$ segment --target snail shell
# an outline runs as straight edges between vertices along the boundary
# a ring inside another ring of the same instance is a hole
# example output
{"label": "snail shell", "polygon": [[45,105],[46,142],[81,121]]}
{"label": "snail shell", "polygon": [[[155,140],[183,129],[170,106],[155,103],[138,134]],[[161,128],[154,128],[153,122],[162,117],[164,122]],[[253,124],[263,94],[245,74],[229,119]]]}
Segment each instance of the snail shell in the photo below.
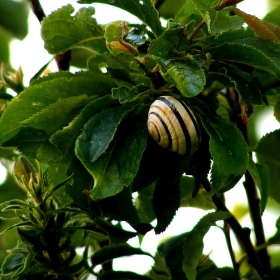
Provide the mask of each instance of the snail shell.
{"label": "snail shell", "polygon": [[176,98],[169,96],[161,96],[154,101],[149,109],[148,118],[148,130],[153,139],[162,147],[168,149],[181,155],[189,155],[195,152],[198,147],[200,140],[200,129],[196,119],[192,111],[188,108],[186,104]]}

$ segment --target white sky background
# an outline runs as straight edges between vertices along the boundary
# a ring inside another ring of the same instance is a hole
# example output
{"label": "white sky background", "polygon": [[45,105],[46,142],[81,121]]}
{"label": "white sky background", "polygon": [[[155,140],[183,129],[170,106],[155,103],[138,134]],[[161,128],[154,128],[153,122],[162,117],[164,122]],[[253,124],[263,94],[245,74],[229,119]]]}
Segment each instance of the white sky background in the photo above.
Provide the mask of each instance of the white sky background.
{"label": "white sky background", "polygon": [[[29,33],[24,41],[14,41],[11,46],[11,60],[12,66],[17,69],[21,65],[24,75],[25,85],[28,85],[31,78],[40,68],[53,57],[44,50],[44,44],[40,36],[40,25],[35,16],[31,13],[29,17]],[[200,218],[207,213],[199,209],[187,208],[182,208],[177,213],[172,223],[163,234],[157,235],[152,231],[147,234],[142,244],[142,249],[154,254],[159,241],[166,237],[191,230]],[[231,266],[231,261],[227,251],[224,236],[221,230],[213,226],[204,239],[205,243],[204,253],[209,254],[212,250],[211,257],[218,266]],[[99,23],[103,24],[117,20],[123,20],[135,23],[140,21],[137,18],[119,9],[99,4],[94,4],[96,11],[95,17]],[[115,269],[124,270],[130,269],[141,274],[150,269],[153,262],[149,257],[143,256],[137,257],[122,259],[113,262]],[[266,0],[246,0],[239,5],[239,8],[261,18],[267,13]],[[77,9],[86,6],[77,4],[74,0],[41,0],[42,7],[47,15],[57,8],[70,3]],[[227,206],[231,209],[236,203],[236,199],[238,196],[238,203],[246,203],[246,196],[241,184],[227,193]],[[278,123],[271,112],[270,117],[260,124],[260,136],[263,135],[280,127]],[[268,235],[273,234],[274,230],[275,216],[271,217],[272,214],[265,212],[264,216],[265,226]],[[248,216],[241,221],[242,225],[251,227]],[[130,244],[134,246],[138,246],[138,239],[132,239]],[[54,62],[51,66],[55,69],[56,66]],[[1,167],[0,169],[0,182],[1,180]]]}

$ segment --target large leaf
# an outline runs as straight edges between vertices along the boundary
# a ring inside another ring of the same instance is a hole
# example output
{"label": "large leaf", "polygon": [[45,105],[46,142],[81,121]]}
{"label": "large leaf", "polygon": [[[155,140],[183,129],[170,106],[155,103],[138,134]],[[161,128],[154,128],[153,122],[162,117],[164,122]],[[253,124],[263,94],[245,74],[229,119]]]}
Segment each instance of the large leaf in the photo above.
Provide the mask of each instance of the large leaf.
{"label": "large leaf", "polygon": [[52,54],[60,53],[73,48],[85,48],[94,52],[99,53],[105,52],[106,48],[103,30],[92,17],[95,11],[94,8],[81,8],[76,15],[72,16],[71,15],[74,11],[73,7],[70,4],[59,9],[51,14],[42,21],[42,37],[45,43],[45,48]]}
{"label": "large leaf", "polygon": [[[97,97],[112,93],[111,92],[111,88],[115,85],[115,82],[107,76],[99,75],[96,73],[84,72],[74,74],[68,73],[62,74],[58,73],[42,79],[40,79],[34,83],[17,97],[13,99],[2,115],[0,121],[0,145],[16,135],[24,125],[21,123],[43,110],[50,110],[46,107],[53,108],[58,108],[64,102],[58,101],[66,99],[71,101],[71,97],[80,98],[76,96],[84,95]],[[56,111],[57,120],[61,117],[59,111]],[[58,107],[53,104],[57,103]],[[64,125],[68,125],[67,121]],[[54,115],[49,117],[54,118]],[[22,141],[22,138],[17,139]],[[52,105],[53,107],[48,107]]]}
{"label": "large leaf", "polygon": [[203,239],[206,233],[207,233],[211,226],[215,225],[216,221],[223,220],[230,217],[230,214],[226,212],[213,212],[215,213],[210,213],[203,217],[192,230],[186,235],[186,239],[184,243],[184,248],[183,250],[184,252],[183,269],[186,274],[188,280],[196,280],[196,269],[199,261],[202,255],[203,247]]}
{"label": "large leaf", "polygon": [[[131,118],[119,128],[119,125],[134,107],[130,105],[127,106],[123,105],[121,106],[106,110],[94,116],[85,126],[84,131],[78,139],[76,145],[76,154],[93,177],[94,179],[94,187],[91,193],[92,199],[102,199],[116,194],[123,190],[123,186],[128,186],[136,175],[142,155],[146,146],[147,131],[145,118]],[[118,127],[118,132],[116,133]]]}
{"label": "large leaf", "polygon": [[201,117],[201,121],[203,126],[210,137],[210,152],[212,156],[213,162],[211,174],[212,190],[212,195],[220,190],[228,190],[236,184],[245,172],[247,168],[248,158],[247,154],[248,150],[246,141],[240,131],[231,123],[215,116],[213,114],[205,104],[196,100],[192,99],[188,101],[192,105],[192,109],[196,115]]}
{"label": "large leaf", "polygon": [[112,1],[102,0],[80,0],[77,2],[84,4],[94,3],[99,2],[99,3],[108,4],[122,9],[136,16],[137,17],[150,27],[156,36],[159,36],[162,32],[162,27],[160,22],[158,13],[154,7],[152,1],[150,0],[145,0],[141,1],[137,0],[116,0]]}
{"label": "large leaf", "polygon": [[269,181],[269,193],[270,197],[274,199],[276,202],[280,203],[280,199],[279,186],[280,175],[279,171],[280,167],[280,153],[279,155],[280,149],[280,130],[276,130],[264,136],[259,142],[255,150],[257,155],[258,163],[266,165],[268,169]]}
{"label": "large leaf", "polygon": [[211,54],[213,60],[223,61],[235,63],[239,63],[251,66],[268,72],[274,75],[280,80],[280,69],[276,63],[272,59],[269,54],[266,54],[256,48],[255,47],[239,43],[224,43],[224,44],[214,47],[207,49]]}
{"label": "large leaf", "polygon": [[189,56],[183,59],[162,59],[159,57],[153,56],[149,56],[159,65],[161,73],[165,80],[170,83],[175,85],[182,94],[188,97],[193,97],[202,92],[203,88],[205,84],[205,76],[204,72],[202,68],[200,68],[199,64],[193,57]]}

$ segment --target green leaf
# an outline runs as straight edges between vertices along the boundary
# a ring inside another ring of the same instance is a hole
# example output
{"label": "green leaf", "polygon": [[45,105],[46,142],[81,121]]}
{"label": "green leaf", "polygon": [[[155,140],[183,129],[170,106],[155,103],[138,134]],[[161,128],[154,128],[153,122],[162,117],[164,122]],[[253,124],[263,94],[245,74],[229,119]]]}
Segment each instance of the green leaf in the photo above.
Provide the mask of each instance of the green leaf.
{"label": "green leaf", "polygon": [[266,165],[257,164],[253,161],[251,157],[249,157],[248,169],[257,187],[259,188],[261,196],[261,204],[260,202],[261,209],[261,213],[262,215],[264,211],[267,203],[268,195],[269,179],[268,174],[268,170]]}
{"label": "green leaf", "polygon": [[105,109],[98,113],[93,116],[84,126],[83,132],[79,137],[77,141],[76,148],[77,153],[80,157],[79,156],[80,160],[85,161],[93,162],[97,160],[106,150],[113,139],[119,124],[126,117],[128,109],[126,106],[117,106],[117,107]]}
{"label": "green leaf", "polygon": [[206,50],[212,55],[213,60],[230,62],[235,63],[239,63],[251,66],[268,72],[274,75],[280,80],[280,69],[271,58],[261,51],[256,48],[255,47],[238,43],[225,43],[215,47],[213,47]]}
{"label": "green leaf", "polygon": [[55,11],[42,21],[42,37],[45,43],[45,47],[49,53],[54,54],[64,52],[67,50],[75,48],[85,48],[96,53],[101,53],[106,51],[106,48],[104,36],[104,32],[101,26],[97,24],[96,20],[91,17],[95,11],[94,7],[82,8],[73,16],[70,15],[74,12],[74,8],[70,4]]}
{"label": "green leaf", "polygon": [[209,33],[220,33],[227,30],[232,29],[236,29],[241,27],[244,21],[239,17],[230,15],[230,9],[224,8],[223,10],[217,11],[214,7],[216,3],[217,5],[217,1],[213,0],[214,1],[196,0],[192,0],[193,4],[194,4],[196,9],[201,15],[203,19],[206,23],[208,28]]}
{"label": "green leaf", "polygon": [[[113,141],[112,141],[118,126],[120,123],[134,107],[122,105],[111,109],[101,115],[97,113],[96,118],[91,118],[86,125],[85,130],[78,139],[76,145],[76,153],[78,157],[82,162],[94,179],[94,187],[91,193],[92,199],[100,199],[114,195],[122,191],[123,187],[129,185],[135,176],[137,172],[143,152],[146,146],[147,129],[146,126],[146,118],[140,117],[131,118],[121,126]],[[103,127],[92,126],[92,123],[105,122]],[[93,136],[95,142],[97,141],[97,147],[93,147],[90,142]],[[100,136],[101,143],[96,140]],[[103,138],[105,132],[107,138]]]}
{"label": "green leaf", "polygon": [[202,255],[203,247],[203,238],[210,228],[212,226],[219,220],[223,220],[229,218],[230,214],[226,212],[214,212],[206,215],[202,218],[200,220],[194,228],[186,235],[186,239],[184,243],[184,247],[183,250],[184,252],[183,269],[186,274],[188,280],[196,280],[196,269],[199,261]]}
{"label": "green leaf", "polygon": [[120,257],[135,255],[146,255],[152,257],[150,254],[143,251],[141,249],[132,247],[127,244],[121,244],[117,245],[113,245],[104,247],[94,253],[91,257],[91,263],[92,267],[94,267],[99,264],[101,264],[107,261]]}
{"label": "green leaf", "polygon": [[110,106],[117,103],[117,100],[110,95],[106,95],[106,96],[98,98],[88,103],[72,121],[66,126],[64,126],[62,130],[58,130],[51,136],[50,140],[58,149],[64,153],[66,153],[72,145],[80,133],[80,131],[83,126],[88,120],[92,116],[98,112],[105,109]]}
{"label": "green leaf", "polygon": [[227,73],[230,77],[231,81],[235,84],[235,88],[240,95],[242,103],[246,104],[247,108],[247,116],[250,116],[253,112],[253,105],[261,105],[263,102],[263,98],[261,90],[258,85],[257,82],[253,76],[243,71],[237,67],[233,65],[231,65],[227,72],[229,73]]}
{"label": "green leaf", "polygon": [[257,49],[267,56],[269,58],[280,68],[280,43],[278,42],[274,42],[266,40],[255,38],[246,38],[242,39],[239,39],[234,41],[234,43],[237,43],[249,46],[251,46]]}
{"label": "green leaf", "polygon": [[215,209],[215,206],[212,201],[208,194],[204,189],[200,189],[197,194],[193,198],[193,192],[195,184],[194,180],[196,180],[192,177],[186,176],[182,176],[180,183],[180,189],[181,195],[180,206],[183,207],[196,207],[205,210]]}
{"label": "green leaf", "polygon": [[280,147],[280,130],[275,130],[261,138],[255,150],[257,157],[257,162],[260,164],[266,165],[268,170],[269,182],[269,196],[273,199],[278,203],[280,203],[280,195],[278,190],[279,188],[278,183],[280,179],[280,175],[279,171],[280,165],[280,153],[279,155]]}
{"label": "green leaf", "polygon": [[27,20],[30,9],[28,3],[24,1],[1,0],[0,3],[0,9],[1,13],[0,22],[0,26],[13,36],[17,38],[22,40],[27,35],[28,31],[28,24]]}
{"label": "green leaf", "polygon": [[192,97],[202,92],[205,84],[205,76],[204,72],[202,68],[200,68],[199,64],[193,57],[189,56],[183,59],[173,59],[167,60],[154,56],[149,56],[159,65],[161,73],[164,79],[168,82],[175,85],[181,93],[187,97]]}
{"label": "green leaf", "polygon": [[151,43],[148,50],[148,54],[157,56],[162,58],[166,58],[169,56],[176,55],[176,52],[183,51],[187,51],[189,48],[188,41],[186,40],[185,27],[181,25],[170,22],[168,22],[165,32]]}
{"label": "green leaf", "polygon": [[[112,89],[112,95],[117,98],[119,99],[120,103],[123,103],[130,102],[136,99],[141,93],[148,94],[151,92],[149,90],[150,88],[142,84],[140,84],[130,88],[126,86],[120,86],[122,87]],[[153,90],[153,94],[155,91],[156,90]]]}
{"label": "green leaf", "polygon": [[196,115],[196,116],[200,116],[202,124],[206,131],[210,137],[210,151],[213,161],[211,176],[212,194],[222,190],[223,191],[228,190],[236,184],[245,172],[247,168],[248,156],[247,154],[248,150],[246,141],[240,131],[231,123],[223,119],[215,117],[204,103],[191,99],[188,103],[196,106],[191,108]]}
{"label": "green leaf", "polygon": [[[4,143],[18,133],[23,126],[21,123],[54,103],[71,97],[75,97],[83,95],[99,97],[106,95],[111,93],[111,88],[115,86],[115,82],[110,77],[95,73],[87,72],[82,72],[74,74],[64,72],[66,73],[62,73],[53,74],[45,78],[39,79],[33,82],[31,86],[21,93],[18,97],[13,99],[2,115],[0,121],[0,145]],[[61,117],[58,111],[57,120]],[[22,138],[17,139],[22,141]]]}
{"label": "green leaf", "polygon": [[32,127],[36,129],[46,131],[50,135],[63,127],[63,126],[68,124],[80,111],[85,105],[91,101],[94,97],[89,98],[86,94],[83,95],[75,96],[59,100],[43,109],[29,118],[20,123],[24,126]]}
{"label": "green leaf", "polygon": [[150,0],[145,0],[141,1],[137,0],[116,0],[109,2],[111,1],[103,0],[80,0],[77,2],[84,4],[94,3],[98,2],[99,3],[108,4],[122,9],[134,15],[140,19],[144,23],[149,26],[156,36],[159,36],[162,32],[162,28],[157,10],[155,9],[152,1]]}
{"label": "green leaf", "polygon": [[176,236],[170,238],[165,241],[158,247],[158,251],[159,255],[163,258],[166,268],[168,269],[170,273],[171,279],[174,279],[187,280],[187,278],[183,270],[182,265],[184,258],[183,248],[186,240],[186,235],[187,237],[188,233],[183,233],[183,234]]}
{"label": "green leaf", "polygon": [[177,155],[177,154],[166,151],[166,156],[163,160],[165,167],[162,176],[157,180],[152,200],[154,212],[157,218],[157,224],[155,228],[155,233],[158,234],[164,231],[173,219],[177,211],[180,206],[180,179],[183,173],[187,168],[189,164],[190,159],[186,157]]}
{"label": "green leaf", "polygon": [[117,55],[113,55],[110,53],[105,53],[101,55],[94,55],[89,59],[88,64],[89,71],[96,73],[101,72],[101,69],[108,71],[107,76],[110,74],[112,78],[116,79],[119,86],[123,85],[131,87],[131,86],[136,85],[142,84],[151,88],[152,86],[150,79],[146,75],[144,71],[139,67],[139,63],[136,60],[131,54],[121,53]]}

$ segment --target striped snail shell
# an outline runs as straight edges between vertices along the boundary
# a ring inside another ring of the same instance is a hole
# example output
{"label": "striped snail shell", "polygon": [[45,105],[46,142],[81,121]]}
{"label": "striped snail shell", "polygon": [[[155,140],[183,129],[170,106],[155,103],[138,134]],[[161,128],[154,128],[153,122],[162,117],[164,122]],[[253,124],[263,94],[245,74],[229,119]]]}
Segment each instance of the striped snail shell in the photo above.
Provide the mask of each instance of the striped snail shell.
{"label": "striped snail shell", "polygon": [[192,111],[188,108],[186,104],[176,98],[169,96],[161,96],[154,101],[149,109],[148,118],[148,130],[153,139],[162,147],[181,155],[189,155],[195,152],[198,147],[200,140],[200,129],[196,119]]}

